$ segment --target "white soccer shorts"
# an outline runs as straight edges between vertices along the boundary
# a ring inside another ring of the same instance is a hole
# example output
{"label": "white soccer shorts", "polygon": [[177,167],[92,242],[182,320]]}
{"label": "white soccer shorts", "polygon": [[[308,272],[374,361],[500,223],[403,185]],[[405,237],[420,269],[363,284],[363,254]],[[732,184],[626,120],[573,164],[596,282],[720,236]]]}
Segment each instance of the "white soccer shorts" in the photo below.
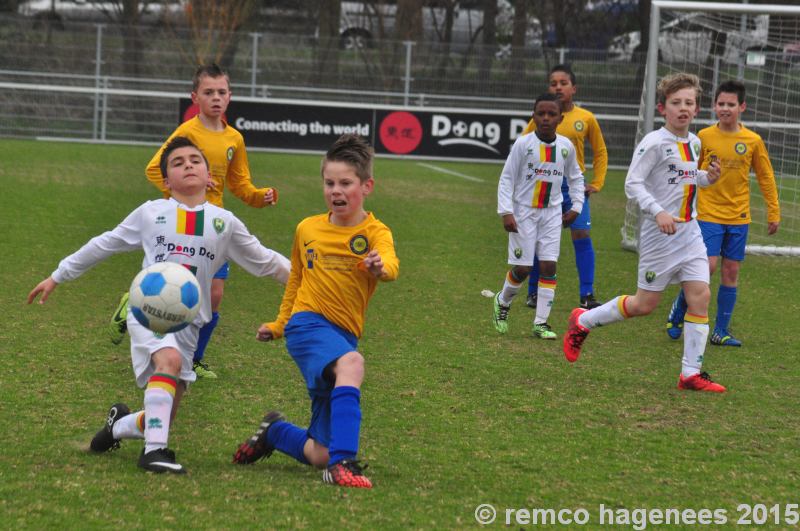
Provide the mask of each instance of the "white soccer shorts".
{"label": "white soccer shorts", "polygon": [[155,373],[155,365],[152,360],[152,355],[160,349],[171,347],[176,349],[182,354],[182,364],[179,379],[187,383],[193,382],[197,379],[193,368],[193,358],[196,347],[200,328],[192,324],[177,332],[163,335],[157,334],[141,325],[129,311],[127,319],[127,324],[131,342],[131,353],[132,365],[136,380],[136,384],[141,388],[145,388],[150,378]]}
{"label": "white soccer shorts", "polygon": [[532,266],[534,256],[538,256],[540,261],[555,261],[559,258],[562,220],[561,205],[540,209],[531,209],[530,214],[524,217],[515,216],[518,233],[509,233],[508,242],[508,265],[515,265]]}

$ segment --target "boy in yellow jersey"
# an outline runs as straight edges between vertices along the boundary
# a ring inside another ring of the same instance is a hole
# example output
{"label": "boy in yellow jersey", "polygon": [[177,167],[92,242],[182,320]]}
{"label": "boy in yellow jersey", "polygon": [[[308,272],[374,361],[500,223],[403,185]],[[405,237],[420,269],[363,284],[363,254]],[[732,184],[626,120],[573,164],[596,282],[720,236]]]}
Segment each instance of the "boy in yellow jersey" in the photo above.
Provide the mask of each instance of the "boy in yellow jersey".
{"label": "boy in yellow jersey", "polygon": [[[750,220],[750,194],[749,177],[750,167],[754,169],[767,209],[767,235],[776,234],[780,221],[780,210],[774,174],[767,150],[760,136],[739,123],[740,114],[746,109],[744,84],[738,81],[725,81],[715,91],[715,111],[719,122],[698,132],[702,147],[699,163],[705,169],[711,161],[718,160],[721,165],[721,177],[717,183],[699,193],[697,201],[697,217],[706,245],[711,275],[715,272],[721,255],[721,279],[717,297],[717,312],[715,325],[710,341],[714,345],[739,347],[742,343],[729,332],[729,325],[737,296],[738,274],[743,261]],[[668,317],[667,331],[670,338],[677,339],[681,336],[686,306],[685,296],[682,290],[674,302]]]}
{"label": "boy in yellow jersey", "polygon": [[[585,172],[585,144],[587,139],[592,148],[593,156],[593,181],[585,185],[585,201],[580,215],[570,226],[571,233],[579,279],[580,306],[589,309],[599,306],[594,293],[595,256],[590,233],[591,224],[589,199],[591,194],[599,192],[603,188],[608,166],[608,154],[600,127],[593,113],[574,104],[573,98],[577,91],[576,78],[569,65],[556,65],[551,70],[549,76],[549,92],[560,96],[564,118],[557,129],[557,133],[568,138],[575,147],[578,163],[582,172]],[[528,306],[533,308],[537,307],[537,287],[540,274],[538,260],[535,256],[528,286]],[[572,208],[565,179],[562,185],[562,193],[564,200],[561,207],[565,213]],[[523,134],[527,134],[535,130],[535,120],[531,119]]]}
{"label": "boy in yellow jersey", "polygon": [[635,149],[625,182],[625,191],[628,199],[634,199],[642,210],[640,235],[637,292],[632,296],[622,295],[594,309],[575,308],[570,314],[567,334],[564,338],[563,350],[568,362],[575,362],[581,354],[582,346],[591,330],[630,318],[648,315],[658,306],[663,292],[669,284],[680,282],[686,294],[688,309],[681,371],[678,382],[678,389],[708,392],[725,392],[725,387],[713,381],[707,373],[702,371],[703,357],[709,330],[707,312],[710,295],[708,260],[702,235],[696,220],[695,203],[697,188],[712,185],[719,177],[720,171],[718,162],[710,162],[707,171],[698,169],[697,161],[701,148],[700,140],[688,130],[697,112],[701,88],[697,76],[684,73],[675,73],[662,78],[657,87],[657,109],[665,118],[665,126],[646,135]]}
{"label": "boy in yellow jersey", "polygon": [[[271,188],[256,188],[252,183],[244,141],[242,135],[226,123],[224,116],[231,99],[230,81],[227,73],[214,63],[198,67],[193,78],[192,100],[198,106],[199,114],[180,125],[170,136],[152,158],[145,170],[147,178],[168,198],[170,194],[160,175],[159,160],[166,145],[177,136],[186,137],[201,149],[209,162],[211,181],[207,195],[208,202],[223,208],[223,192],[226,185],[234,195],[252,207],[260,208],[274,204],[277,200],[277,191]],[[206,347],[219,320],[219,310],[224,290],[224,282],[229,273],[229,266],[226,262],[216,274],[212,283],[211,300],[213,313],[212,318],[201,331],[193,366],[199,377],[214,378],[218,377],[202,361]],[[125,316],[127,305],[127,294],[125,294],[111,324],[112,341],[119,344],[125,332]]]}
{"label": "boy in yellow jersey", "polygon": [[342,135],[330,148],[323,159],[321,168],[324,195],[329,211],[303,220],[297,227],[291,257],[291,272],[277,319],[260,327],[257,336],[262,342],[286,336],[287,349],[303,375],[312,404],[311,422],[307,430],[286,422],[280,413],[273,411],[267,413],[255,434],[238,448],[232,461],[239,464],[249,464],[268,456],[276,449],[303,463],[324,469],[323,481],[345,487],[372,488],[372,483],[364,475],[356,458],[361,420],[360,388],[364,375],[364,357],[357,351],[357,342],[362,334],[367,304],[379,281],[394,281],[400,272],[391,231],[363,207],[363,201],[373,190],[372,162],[373,153],[368,144],[356,135]]}

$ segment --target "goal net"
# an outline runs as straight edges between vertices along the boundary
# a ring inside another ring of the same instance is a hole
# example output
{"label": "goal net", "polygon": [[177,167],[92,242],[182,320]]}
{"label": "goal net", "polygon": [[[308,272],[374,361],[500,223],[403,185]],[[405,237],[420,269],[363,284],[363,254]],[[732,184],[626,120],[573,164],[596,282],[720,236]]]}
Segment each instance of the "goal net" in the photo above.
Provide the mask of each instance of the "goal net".
{"label": "goal net", "polygon": [[[716,122],[713,110],[713,92],[722,81],[737,79],[745,83],[747,108],[740,119],[746,126],[759,134],[766,144],[775,173],[781,211],[781,222],[777,235],[767,236],[766,207],[755,176],[751,171],[751,224],[747,253],[800,256],[800,82],[800,6],[759,5],[700,2],[653,0],[648,54],[638,123],[637,142],[646,134],[664,123],[656,112],[656,83],[662,76],[675,72],[688,72],[698,75],[703,86],[700,113],[694,122],[693,132]],[[626,207],[622,247],[635,251],[638,243],[639,209],[635,201],[629,200]]]}

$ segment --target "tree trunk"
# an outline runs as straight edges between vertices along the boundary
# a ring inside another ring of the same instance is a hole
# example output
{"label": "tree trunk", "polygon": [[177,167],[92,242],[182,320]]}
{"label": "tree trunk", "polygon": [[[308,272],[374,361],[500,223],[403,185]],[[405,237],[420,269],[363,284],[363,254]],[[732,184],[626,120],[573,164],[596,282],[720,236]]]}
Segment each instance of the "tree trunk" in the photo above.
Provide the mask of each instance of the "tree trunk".
{"label": "tree trunk", "polygon": [[423,39],[423,0],[398,0],[395,23],[395,39],[399,41],[410,41],[421,42]]}
{"label": "tree trunk", "polygon": [[511,70],[512,78],[517,79],[524,79],[525,34],[527,29],[527,0],[514,0],[514,13],[512,33],[512,41]]}
{"label": "tree trunk", "polygon": [[482,87],[488,87],[490,82],[492,64],[497,45],[496,24],[496,19],[498,12],[496,0],[483,0],[483,10],[482,41],[479,63],[479,79]]}
{"label": "tree trunk", "polygon": [[314,80],[319,83],[329,79],[335,79],[338,75],[339,49],[340,39],[339,30],[341,14],[341,0],[319,0],[319,41],[317,45],[315,57],[315,71],[313,75]]}

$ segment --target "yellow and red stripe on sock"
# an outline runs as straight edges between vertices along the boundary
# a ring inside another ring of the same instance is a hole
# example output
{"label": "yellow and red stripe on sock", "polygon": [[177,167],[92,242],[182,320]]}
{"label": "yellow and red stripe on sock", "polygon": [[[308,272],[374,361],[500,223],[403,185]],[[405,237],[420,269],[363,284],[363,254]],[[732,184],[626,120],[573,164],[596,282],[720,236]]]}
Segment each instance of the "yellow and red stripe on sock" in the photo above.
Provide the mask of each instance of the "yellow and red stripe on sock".
{"label": "yellow and red stripe on sock", "polygon": [[152,389],[156,388],[166,390],[171,396],[175,396],[177,385],[177,378],[167,374],[161,373],[157,373],[150,377],[148,382],[147,389]]}
{"label": "yellow and red stripe on sock", "polygon": [[557,283],[557,278],[550,278],[540,277],[538,283],[538,287],[541,288],[551,289],[555,290]]}
{"label": "yellow and red stripe on sock", "polygon": [[515,287],[519,287],[520,286],[522,282],[515,279],[512,273],[512,269],[507,272],[507,276],[506,279],[508,283]]}
{"label": "yellow and red stripe on sock", "polygon": [[140,412],[136,419],[136,426],[138,430],[142,433],[144,433],[145,429],[145,423],[144,425],[145,417],[145,412],[143,411],[141,412]]}
{"label": "yellow and red stripe on sock", "polygon": [[709,320],[707,315],[703,316],[687,312],[684,317],[684,321],[696,324],[708,324]]}
{"label": "yellow and red stripe on sock", "polygon": [[627,302],[630,296],[624,295],[617,298],[617,306],[618,310],[625,320],[631,316],[627,307]]}

